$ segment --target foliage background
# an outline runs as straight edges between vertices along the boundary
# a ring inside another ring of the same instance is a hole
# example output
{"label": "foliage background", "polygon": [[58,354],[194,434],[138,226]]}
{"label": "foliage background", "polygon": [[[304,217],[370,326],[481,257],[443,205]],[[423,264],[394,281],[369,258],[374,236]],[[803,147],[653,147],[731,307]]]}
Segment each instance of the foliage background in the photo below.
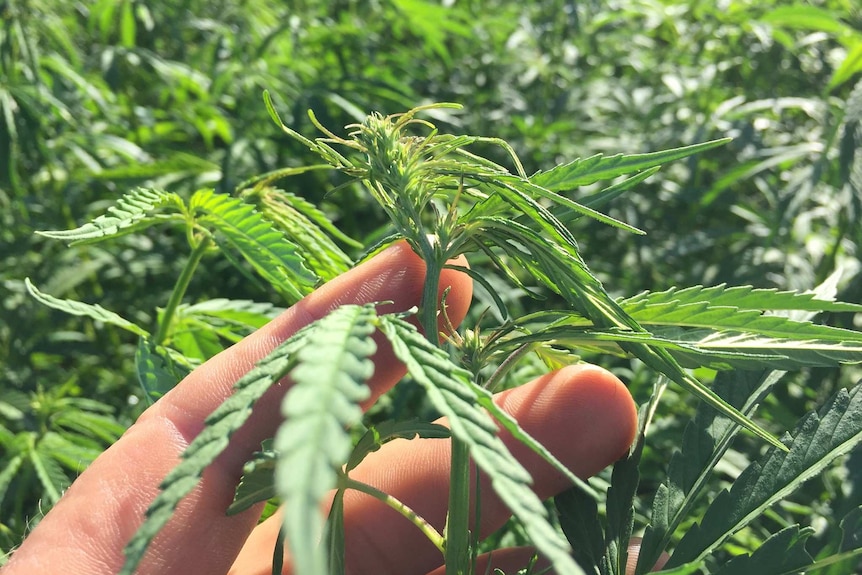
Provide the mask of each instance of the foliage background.
{"label": "foliage background", "polygon": [[[685,285],[726,283],[808,290],[842,266],[839,300],[861,302],[862,286],[858,258],[862,210],[862,12],[849,0],[811,2],[642,0],[574,1],[295,0],[153,2],[130,0],[71,3],[58,0],[6,0],[0,32],[0,497],[0,549],[9,550],[82,468],[126,427],[141,410],[134,372],[134,338],[42,307],[25,293],[24,277],[54,296],[97,303],[143,325],[153,326],[157,307],[164,305],[188,251],[184,237],[157,228],[110,244],[72,249],[32,234],[36,230],[72,228],[97,215],[132,186],[162,186],[185,196],[205,185],[227,192],[250,176],[315,160],[273,125],[260,99],[263,88],[272,91],[285,122],[303,134],[315,133],[304,111],[312,107],[324,125],[335,127],[357,121],[373,109],[389,114],[437,100],[464,103],[464,112],[435,119],[452,132],[502,137],[514,145],[529,173],[593,153],[639,153],[732,135],[731,145],[665,169],[613,206],[610,213],[650,233],[637,238],[586,221],[574,229],[588,263],[616,296]],[[772,528],[818,516],[816,547],[829,547],[829,519],[862,502],[862,461],[855,454],[764,520]],[[311,172],[280,183],[288,190],[322,206],[342,230],[363,242],[372,242],[385,219],[361,190],[347,188],[330,197],[331,175]],[[785,429],[815,403],[860,376],[854,369],[800,372],[771,399],[763,416],[778,431]],[[250,281],[223,258],[209,257],[189,288],[189,303],[219,296],[284,304],[268,286]],[[693,406],[671,392],[648,446],[642,474],[645,507]],[[714,488],[725,486],[762,446],[742,440],[725,463]],[[636,363],[616,361],[610,365],[642,399],[652,384]],[[749,549],[759,534],[745,531],[733,540],[737,550]],[[411,400],[409,388],[380,407],[386,411]],[[848,326],[849,317],[831,317],[831,324]],[[526,300],[526,308],[551,304]]]}

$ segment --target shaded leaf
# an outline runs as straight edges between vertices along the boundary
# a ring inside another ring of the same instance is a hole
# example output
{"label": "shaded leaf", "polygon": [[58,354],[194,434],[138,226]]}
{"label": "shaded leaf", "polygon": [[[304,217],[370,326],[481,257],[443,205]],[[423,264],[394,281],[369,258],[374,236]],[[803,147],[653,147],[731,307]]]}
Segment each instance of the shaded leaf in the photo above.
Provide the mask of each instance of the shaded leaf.
{"label": "shaded leaf", "polygon": [[232,515],[241,512],[260,502],[268,500],[276,496],[274,480],[274,473],[278,454],[272,449],[273,440],[267,440],[263,442],[261,450],[254,453],[252,457],[243,467],[243,473],[235,491],[234,500],[228,508],[225,514]]}
{"label": "shaded leaf", "polygon": [[175,361],[164,347],[154,346],[152,340],[147,337],[140,337],[135,356],[135,367],[138,381],[143,390],[146,401],[151,404],[176,386],[190,371],[187,367]]}
{"label": "shaded leaf", "polygon": [[775,575],[800,572],[813,563],[813,559],[805,549],[805,542],[815,531],[811,528],[800,529],[798,525],[792,525],[783,529],[770,537],[760,546],[753,553],[735,556],[718,570],[714,575]]}
{"label": "shaded leaf", "polygon": [[449,429],[439,424],[424,422],[414,418],[403,421],[385,421],[370,428],[366,431],[354,447],[349,459],[345,467],[345,472],[352,470],[368,455],[378,450],[385,443],[394,439],[435,438],[446,438],[450,437]]}
{"label": "shaded leaf", "polygon": [[[668,546],[673,533],[687,515],[710,476],[712,470],[729,447],[740,426],[705,404],[699,404],[692,421],[685,427],[680,450],[672,455],[666,478],[659,487],[653,500],[651,523],[646,529],[641,543],[637,573],[646,573],[658,560],[660,555]],[[713,384],[714,391],[745,414],[752,414],[759,403],[785,372],[759,371],[724,371],[717,375]]]}
{"label": "shaded leaf", "polygon": [[762,459],[748,467],[736,480],[730,490],[721,492],[710,505],[699,525],[692,526],[682,539],[670,559],[668,566],[674,566],[703,557],[749,521],[786,496],[825,468],[835,458],[848,452],[862,439],[862,384],[849,391],[841,390],[817,413],[811,413],[801,420],[794,433],[788,453],[772,447]]}
{"label": "shaded leaf", "polygon": [[604,532],[599,518],[596,500],[577,488],[573,487],[555,497],[554,501],[560,525],[573,550],[573,557],[580,567],[587,573],[591,575],[601,575],[600,567],[605,549]]}

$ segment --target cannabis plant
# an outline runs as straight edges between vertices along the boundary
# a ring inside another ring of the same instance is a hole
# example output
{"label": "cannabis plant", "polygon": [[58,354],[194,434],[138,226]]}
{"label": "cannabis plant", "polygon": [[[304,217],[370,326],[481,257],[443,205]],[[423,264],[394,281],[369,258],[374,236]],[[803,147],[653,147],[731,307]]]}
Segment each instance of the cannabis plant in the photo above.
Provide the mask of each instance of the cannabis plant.
{"label": "cannabis plant", "polygon": [[[343,306],[291,336],[236,383],[234,394],[216,410],[165,481],[142,526],[128,545],[124,573],[130,575],[175,508],[250,415],[253,404],[276,382],[288,377],[294,384],[281,405],[285,418],[275,436],[248,463],[228,514],[274,498],[285,505],[280,540],[288,545],[298,575],[344,573],[343,495],[348,488],[366,492],[397,510],[439,548],[448,574],[471,573],[478,542],[470,531],[470,460],[487,478],[537,550],[562,574],[624,574],[630,539],[635,529],[638,463],[653,417],[662,418],[662,393],[670,384],[701,400],[645,519],[636,572],[646,573],[666,550],[671,572],[791,573],[844,560],[859,553],[860,509],[844,518],[845,541],[816,564],[804,547],[811,530],[795,524],[762,536],[763,545],[717,569],[708,560],[729,538],[857,444],[862,434],[862,394],[859,386],[840,391],[778,438],[754,420],[755,410],[787,370],[862,361],[862,334],[809,322],[819,312],[860,312],[862,305],[834,302],[835,279],[807,294],[741,286],[689,286],[614,298],[592,272],[578,248],[573,223],[587,217],[636,235],[644,232],[600,211],[668,163],[725,144],[719,140],[647,154],[587,157],[528,176],[509,144],[493,137],[445,134],[424,118],[456,105],[439,103],[388,116],[373,113],[340,136],[309,116],[323,136],[309,139],[283,124],[268,94],[265,103],[278,126],[321,158],[321,164],[284,169],[244,182],[232,196],[202,189],[186,200],[168,191],[142,188],[129,193],[104,215],[77,229],[41,233],[79,245],[99,242],[159,225],[184,229],[192,252],[152,331],[99,306],[53,298],[28,284],[32,295],[48,305],[127,329],[138,336],[138,376],[147,398],[158,399],[197,364],[266,322],[279,310],[270,304],[220,299],[192,304],[184,302],[188,285],[204,256],[216,251],[266,281],[288,304],[400,238],[424,260],[427,270],[421,306],[406,313],[382,314],[376,304]],[[656,375],[653,396],[641,407],[639,435],[628,456],[615,466],[605,493],[578,478],[492,401],[491,391],[520,363],[536,357],[550,367],[596,352],[635,358]],[[387,440],[418,437],[452,436],[450,494],[446,530],[441,533],[398,500],[350,477],[357,463]],[[355,246],[315,206],[275,186],[280,180],[312,170],[332,170],[341,182],[329,195],[337,201],[339,189],[358,186],[371,196],[389,219],[389,229],[375,245]],[[448,418],[449,429],[417,419],[410,412],[364,430],[360,402],[367,398],[374,333],[382,333],[435,410]],[[440,272],[463,253],[482,265],[454,266],[485,288],[495,309],[458,332],[448,328],[441,340],[438,324],[449,325],[446,306],[437,304]],[[694,520],[690,516],[712,472],[741,428],[749,431],[769,448]],[[531,478],[498,437],[498,429],[505,429],[569,478],[573,488],[555,499],[556,515],[530,489]],[[537,288],[553,294],[558,308],[515,316],[491,273],[532,295]],[[710,386],[694,375],[695,367],[719,372]],[[501,153],[507,166],[477,153],[478,149]],[[320,505],[335,492],[328,524]],[[355,262],[345,250],[366,248]],[[274,553],[274,571],[280,571],[281,552]]]}

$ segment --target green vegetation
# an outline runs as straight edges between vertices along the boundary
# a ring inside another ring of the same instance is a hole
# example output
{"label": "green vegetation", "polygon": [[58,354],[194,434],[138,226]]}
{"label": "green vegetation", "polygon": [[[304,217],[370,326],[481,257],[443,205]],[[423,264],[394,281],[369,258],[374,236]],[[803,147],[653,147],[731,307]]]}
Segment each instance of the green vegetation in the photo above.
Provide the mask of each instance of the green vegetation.
{"label": "green vegetation", "polygon": [[[467,252],[479,285],[455,363],[398,317],[378,316],[373,307],[345,307],[296,335],[247,376],[178,469],[141,535],[150,537],[264,389],[286,372],[302,387],[322,356],[344,356],[356,370],[328,373],[313,391],[346,401],[338,414],[285,400],[284,409],[341,434],[305,437],[298,418],[251,464],[233,511],[276,492],[309,522],[325,487],[359,488],[340,467],[297,481],[281,471],[288,458],[354,461],[372,448],[346,431],[361,425],[355,405],[364,387],[371,332],[377,327],[391,340],[417,386],[399,386],[363,420],[381,436],[439,435],[441,430],[405,418],[445,412],[453,423],[454,458],[470,453],[517,512],[508,528],[482,543],[483,549],[529,537],[565,573],[577,572],[542,506],[526,497],[525,480],[490,433],[485,385],[512,385],[549,367],[581,359],[606,365],[629,383],[649,432],[627,461],[556,500],[561,526],[586,573],[621,573],[629,534],[645,529],[639,573],[667,549],[678,571],[792,573],[816,563],[822,573],[845,573],[856,565],[862,487],[860,369],[862,337],[857,330],[862,288],[858,254],[862,234],[862,14],[848,2],[648,2],[433,2],[429,0],[298,2],[290,10],[277,1],[156,3],[105,0],[88,7],[54,0],[7,1],[0,36],[0,280],[0,365],[0,549],[10,550],[71,481],[139,412],[193,368],[393,238],[405,237],[430,266],[428,295],[446,258]],[[289,529],[289,543],[298,565],[319,573],[326,559],[304,540],[314,531]],[[451,571],[465,564],[464,546],[445,546]],[[436,326],[436,307],[422,306],[419,322]],[[467,540],[466,520],[446,535]],[[147,540],[137,537],[129,553],[141,552]],[[464,109],[428,104],[458,101]],[[740,423],[761,436],[738,434]]]}

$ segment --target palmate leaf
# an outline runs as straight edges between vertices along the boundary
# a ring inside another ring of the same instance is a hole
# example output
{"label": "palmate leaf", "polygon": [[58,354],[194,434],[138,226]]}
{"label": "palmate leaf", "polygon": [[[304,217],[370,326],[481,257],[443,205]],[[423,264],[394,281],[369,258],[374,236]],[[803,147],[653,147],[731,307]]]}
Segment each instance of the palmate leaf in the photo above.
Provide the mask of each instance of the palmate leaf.
{"label": "palmate leaf", "polygon": [[73,300],[61,299],[40,292],[26,277],[25,285],[29,293],[39,302],[50,307],[73,315],[86,317],[122,328],[135,334],[144,337],[149,335],[147,331],[115,313],[105,309],[97,304],[89,304]]}
{"label": "palmate leaf", "polygon": [[[697,408],[694,418],[685,428],[680,451],[675,453],[671,459],[666,479],[659,487],[654,498],[650,524],[645,531],[641,545],[637,573],[645,573],[656,563],[662,551],[666,549],[673,533],[686,516],[709,478],[712,470],[726,451],[739,429],[739,425],[701,402]],[[746,415],[752,414],[760,402],[784,373],[761,370],[721,372],[717,375],[712,390]]]}
{"label": "palmate leaf", "polygon": [[651,153],[630,155],[617,155],[606,157],[600,154],[584,159],[578,159],[566,164],[560,165],[548,171],[537,173],[529,178],[533,183],[555,192],[566,191],[600,181],[662,165],[727,143],[730,139],[727,138],[693,145]]}
{"label": "palmate leaf", "polygon": [[63,490],[69,485],[70,481],[64,472],[59,462],[54,459],[50,451],[39,440],[28,452],[29,458],[41,485],[42,491],[49,503],[53,504],[59,501]]}
{"label": "palmate leaf", "polygon": [[251,414],[254,403],[275,383],[284,377],[295,363],[294,354],[305,344],[307,336],[315,324],[310,324],[278,346],[235,384],[233,395],[223,402],[205,421],[206,426],[183,453],[181,461],[168,475],[160,486],[161,491],[148,509],[146,519],[125,548],[126,560],[120,575],[132,575],[150,543],[170,518],[179,502],[191,491],[198,482],[204,469],[217,458],[226,447],[232,434],[243,425]]}
{"label": "palmate leaf", "polygon": [[[542,234],[511,220],[492,217],[484,217],[475,223],[478,228],[474,241],[483,245],[495,245],[501,248],[535,278],[547,287],[563,296],[574,309],[600,328],[632,332],[635,337],[652,337],[637,321],[626,313],[607,293],[600,282],[590,271],[578,253],[576,244],[548,222],[542,226]],[[635,356],[652,369],[665,375],[674,382],[720,411],[764,440],[781,449],[786,448],[777,439],[719,397],[710,389],[684,371],[668,350],[642,341],[618,342],[622,350]]]}
{"label": "palmate leaf", "polygon": [[[587,349],[610,353],[620,353],[627,344],[642,344],[665,350],[685,367],[706,366],[716,370],[741,369],[794,369],[813,366],[832,366],[862,362],[862,343],[805,339],[796,340],[775,338],[737,332],[716,332],[704,330],[659,329],[656,335],[644,332],[639,333],[617,328],[598,329],[564,326],[547,327],[540,333],[523,335],[500,341],[507,349],[533,342],[551,343],[577,351]],[[799,336],[804,337],[805,333],[801,331]]]}
{"label": "palmate leaf", "polygon": [[336,487],[338,471],[350,454],[352,443],[347,428],[361,420],[362,414],[360,403],[371,395],[365,383],[375,371],[370,357],[377,349],[372,337],[377,317],[374,305],[340,307],[318,322],[305,345],[297,353],[295,367],[289,372],[294,383],[282,401],[282,413],[286,418],[276,434],[274,448],[279,453],[275,473],[276,492],[284,503],[283,525],[297,575],[328,575],[327,554],[320,543],[325,517],[320,511],[327,492]]}
{"label": "palmate leaf", "polygon": [[771,448],[762,459],[749,466],[735,481],[729,491],[723,491],[712,502],[699,525],[695,525],[686,532],[668,562],[668,568],[701,559],[744,525],[819,473],[836,458],[848,452],[862,440],[862,385],[857,385],[849,391],[841,389],[818,413],[810,413],[800,421],[793,434],[789,452]]}
{"label": "palmate leaf", "polygon": [[[36,233],[42,236],[69,242],[73,245],[92,243],[129,234],[159,223],[184,221],[181,213],[184,209],[183,201],[177,194],[146,188],[139,188],[121,197],[114,206],[108,208],[107,213],[82,226],[71,230],[55,231],[37,231]],[[174,213],[157,213],[164,208],[172,208]]]}
{"label": "palmate leaf", "polygon": [[427,396],[436,409],[448,418],[453,435],[468,445],[471,456],[482,471],[488,475],[496,492],[521,522],[537,549],[552,562],[558,574],[579,574],[583,572],[571,558],[568,546],[549,522],[545,508],[530,487],[531,476],[513,457],[497,434],[497,427],[494,421],[478,404],[475,388],[469,385],[470,373],[451,362],[446,352],[430,344],[411,324],[392,316],[382,316],[380,320],[380,328],[392,344],[396,357],[406,364],[410,375],[426,390]]}
{"label": "palmate leaf", "polygon": [[[831,366],[862,361],[862,336],[859,332],[814,324],[802,319],[790,319],[785,315],[767,315],[767,311],[794,311],[811,315],[816,312],[862,312],[861,305],[826,300],[812,293],[803,294],[766,289],[755,289],[748,286],[730,287],[720,285],[707,288],[701,286],[655,293],[645,293],[619,301],[621,308],[654,336],[614,330],[596,331],[585,327],[581,333],[575,328],[568,332],[561,326],[589,326],[593,324],[580,314],[560,315],[544,333],[568,345],[601,348],[604,342],[640,341],[665,348],[686,367],[706,366],[721,370],[734,368],[757,369],[767,367],[775,369],[792,369],[811,366]],[[521,340],[516,338],[511,344],[520,346]]]}
{"label": "palmate leaf", "polygon": [[318,280],[304,265],[295,245],[250,205],[238,198],[216,193],[212,190],[202,190],[195,193],[190,202],[190,210],[204,213],[195,220],[221,235],[228,244],[240,253],[253,268],[292,303],[311,291]]}
{"label": "palmate leaf", "polygon": [[605,550],[605,535],[598,513],[598,508],[596,500],[577,488],[571,488],[554,498],[555,507],[558,513],[560,526],[567,539],[571,544],[573,551],[573,558],[584,571],[590,575],[601,575],[600,567]]}

